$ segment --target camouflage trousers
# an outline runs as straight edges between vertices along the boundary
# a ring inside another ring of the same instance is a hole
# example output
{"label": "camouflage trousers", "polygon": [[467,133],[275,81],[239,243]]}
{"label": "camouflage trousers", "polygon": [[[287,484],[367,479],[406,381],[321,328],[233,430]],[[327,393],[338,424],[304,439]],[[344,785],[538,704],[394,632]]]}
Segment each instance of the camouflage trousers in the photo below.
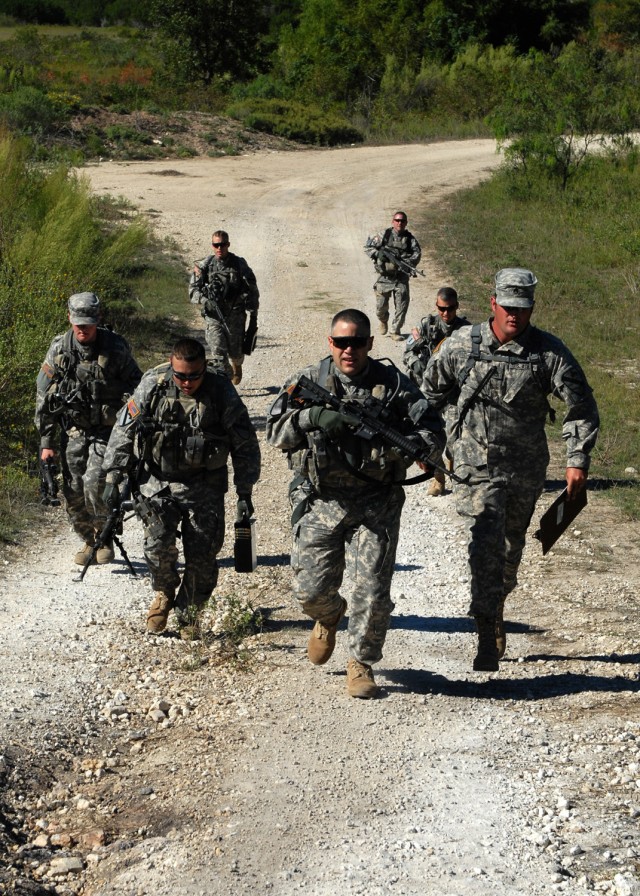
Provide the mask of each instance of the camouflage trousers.
{"label": "camouflage trousers", "polygon": [[[357,503],[340,500],[315,498],[303,516],[294,527],[291,563],[294,575],[294,593],[304,613],[317,620],[331,623],[340,608],[340,590],[346,570],[352,579],[352,588],[348,603],[348,636],[350,655],[367,664],[379,662],[394,605],[389,595],[396,555],[402,508],[405,498],[403,488],[391,487],[386,491]],[[292,506],[307,495],[299,490],[292,494]]]}
{"label": "camouflage trousers", "polygon": [[[474,470],[467,484],[454,484],[457,512],[466,520],[468,539],[468,560],[471,584],[470,615],[495,616],[498,605],[517,586],[517,574],[525,543],[525,536],[537,502],[544,485],[545,471],[534,477],[514,476],[498,479],[483,478],[479,471]],[[461,467],[455,471],[463,477],[467,474],[469,467]]]}
{"label": "camouflage trousers", "polygon": [[205,322],[205,336],[212,360],[217,362],[230,376],[231,368],[229,363],[231,359],[236,365],[240,365],[244,362],[243,346],[246,318],[244,310],[225,311],[224,316],[229,333],[217,319],[208,316],[204,318]]}
{"label": "camouflage trousers", "polygon": [[[199,609],[208,601],[217,583],[218,573],[217,557],[224,540],[224,496],[219,489],[208,486],[200,476],[195,483],[171,483],[161,492],[148,500],[162,522],[161,531],[152,533],[148,528],[144,528],[144,554],[150,573],[154,591],[162,591],[171,595],[178,589],[174,606],[179,610]],[[177,569],[179,553],[176,538],[180,527],[185,569],[181,578]]]}
{"label": "camouflage trousers", "polygon": [[102,530],[108,515],[108,510],[102,501],[106,475],[102,471],[102,464],[109,435],[108,431],[100,436],[74,428],[63,434],[61,447],[62,489],[70,522],[75,532],[87,543],[93,543],[96,530]]}
{"label": "camouflage trousers", "polygon": [[410,299],[409,282],[404,280],[390,281],[382,276],[374,285],[376,296],[376,316],[381,321],[388,322],[390,314],[390,300],[393,296],[394,311],[389,328],[390,333],[400,333],[404,324],[408,310]]}

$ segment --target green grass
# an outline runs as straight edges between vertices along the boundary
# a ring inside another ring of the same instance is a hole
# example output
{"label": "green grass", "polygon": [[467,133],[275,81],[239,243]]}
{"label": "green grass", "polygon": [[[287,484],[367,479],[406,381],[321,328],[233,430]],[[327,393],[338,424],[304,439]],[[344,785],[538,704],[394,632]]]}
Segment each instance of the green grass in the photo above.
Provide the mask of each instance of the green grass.
{"label": "green grass", "polygon": [[[3,261],[0,272],[0,388],[4,421],[0,437],[0,542],[13,540],[33,517],[33,508],[39,508],[38,480],[29,477],[37,463],[39,439],[32,420],[36,376],[52,337],[67,328],[66,302],[70,294],[91,288],[97,292],[103,305],[105,322],[130,340],[143,370],[165,359],[176,336],[183,333],[190,308],[187,299],[187,275],[177,245],[155,238],[148,226],[127,203],[92,196],[85,178],[77,178],[63,166],[49,171],[27,163],[26,150],[19,141],[0,140],[0,246]],[[90,283],[87,279],[87,263],[90,267]]]}
{"label": "green grass", "polygon": [[[581,363],[594,390],[602,419],[601,433],[593,458],[591,477],[620,483],[609,492],[631,517],[640,518],[640,485],[624,471],[628,467],[640,468],[640,378],[638,304],[640,288],[640,169],[632,155],[624,165],[596,159],[582,172],[571,189],[562,193],[547,183],[536,183],[533,190],[504,172],[476,188],[457,194],[444,203],[435,219],[429,214],[420,221],[420,232],[451,273],[451,283],[459,290],[463,311],[476,321],[487,317],[495,272],[505,266],[521,266],[533,270],[539,279],[533,323],[563,339]],[[560,439],[560,426],[552,428],[552,438]]]}

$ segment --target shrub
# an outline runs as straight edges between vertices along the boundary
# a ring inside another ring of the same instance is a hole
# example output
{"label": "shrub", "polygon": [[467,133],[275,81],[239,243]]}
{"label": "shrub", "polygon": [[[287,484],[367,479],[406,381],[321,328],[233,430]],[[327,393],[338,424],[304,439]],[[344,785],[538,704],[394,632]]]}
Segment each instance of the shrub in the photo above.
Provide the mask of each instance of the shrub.
{"label": "shrub", "polygon": [[289,139],[317,145],[332,146],[348,143],[362,142],[364,138],[362,132],[353,126],[340,113],[324,112],[318,108],[291,101],[271,99],[247,99],[233,105],[227,110],[229,115],[242,121],[246,126]]}
{"label": "shrub", "polygon": [[0,122],[6,127],[16,132],[37,136],[41,136],[49,130],[57,118],[57,113],[55,104],[45,93],[37,88],[29,86],[21,86],[11,92],[0,96]]}

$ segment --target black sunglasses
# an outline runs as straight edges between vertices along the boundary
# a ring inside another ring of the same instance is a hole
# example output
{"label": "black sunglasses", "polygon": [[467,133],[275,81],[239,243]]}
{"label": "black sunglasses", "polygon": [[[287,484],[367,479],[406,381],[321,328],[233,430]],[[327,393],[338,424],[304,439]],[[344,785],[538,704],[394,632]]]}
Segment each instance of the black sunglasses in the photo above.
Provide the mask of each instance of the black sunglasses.
{"label": "black sunglasses", "polygon": [[200,372],[188,374],[186,373],[175,371],[175,369],[171,368],[173,376],[178,380],[182,382],[188,382],[197,380],[204,376],[206,369],[205,365]]}
{"label": "black sunglasses", "polygon": [[348,348],[364,348],[367,344],[370,337],[358,336],[347,336],[343,337],[331,337],[333,345],[337,348],[342,350]]}
{"label": "black sunglasses", "polygon": [[452,312],[456,311],[457,307],[457,305],[445,306],[441,306],[437,304],[436,303],[436,307],[438,311],[443,313],[446,312]]}
{"label": "black sunglasses", "polygon": [[212,242],[212,247],[217,248],[223,247],[229,245],[229,243],[227,242]]}
{"label": "black sunglasses", "polygon": [[403,218],[395,218],[394,221],[398,223],[407,223],[407,219]]}

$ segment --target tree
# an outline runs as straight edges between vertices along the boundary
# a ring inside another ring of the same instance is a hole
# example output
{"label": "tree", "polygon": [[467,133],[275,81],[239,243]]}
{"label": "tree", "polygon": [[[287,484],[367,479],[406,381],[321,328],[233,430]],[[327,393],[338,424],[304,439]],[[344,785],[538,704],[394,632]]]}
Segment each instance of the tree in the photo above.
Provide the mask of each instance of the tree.
{"label": "tree", "polygon": [[430,47],[442,62],[451,62],[467,43],[489,44],[495,47],[511,44],[520,54],[534,48],[544,50],[564,45],[588,27],[591,0],[476,0],[430,0],[424,6],[424,23]]}
{"label": "tree", "polygon": [[634,122],[634,103],[629,103],[629,93],[622,68],[616,55],[593,47],[571,43],[555,58],[533,50],[515,66],[501,101],[489,118],[497,139],[504,148],[505,158],[516,171],[532,173],[541,172],[558,182],[563,190],[595,147],[626,146],[625,138]]}
{"label": "tree", "polygon": [[187,81],[197,80],[209,86],[215,77],[227,75],[240,79],[254,75],[263,63],[260,38],[267,33],[268,25],[263,9],[250,0],[169,0],[155,0],[152,4],[153,18],[164,38],[170,68],[178,78]]}

